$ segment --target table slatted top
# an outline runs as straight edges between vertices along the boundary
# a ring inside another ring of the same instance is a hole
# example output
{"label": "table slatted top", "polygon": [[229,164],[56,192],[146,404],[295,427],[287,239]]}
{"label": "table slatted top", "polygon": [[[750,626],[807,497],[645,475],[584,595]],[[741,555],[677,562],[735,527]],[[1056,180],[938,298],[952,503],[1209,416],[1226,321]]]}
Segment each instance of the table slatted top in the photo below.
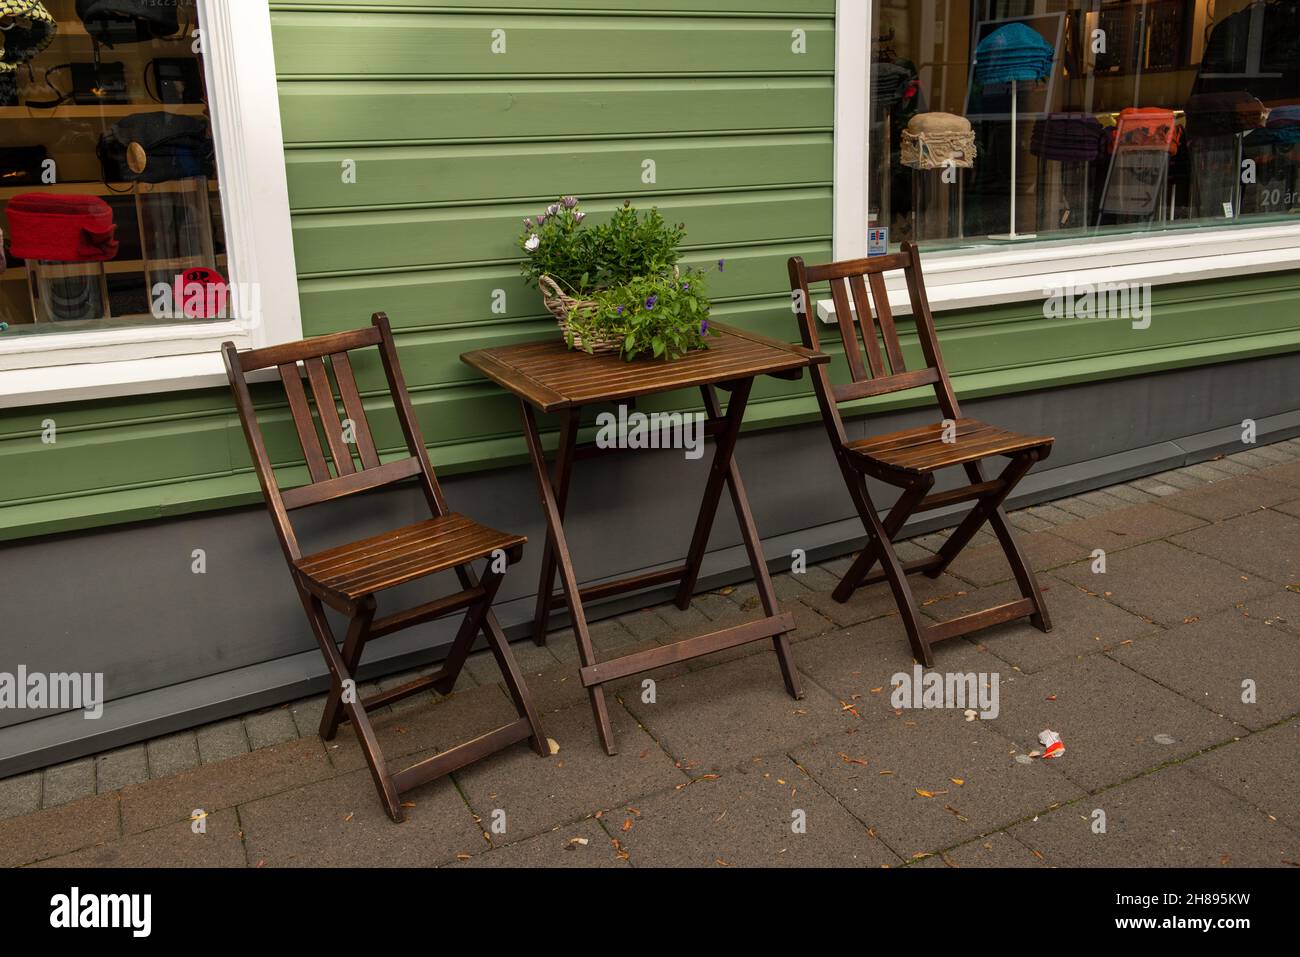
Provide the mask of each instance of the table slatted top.
{"label": "table slatted top", "polygon": [[569,349],[559,334],[544,340],[478,350],[461,355],[464,362],[544,412],[571,407],[767,375],[797,380],[805,367],[830,361],[829,355],[712,322],[710,326],[721,335],[708,338],[708,350],[697,350],[671,362],[646,358],[626,361],[614,354],[593,355]]}

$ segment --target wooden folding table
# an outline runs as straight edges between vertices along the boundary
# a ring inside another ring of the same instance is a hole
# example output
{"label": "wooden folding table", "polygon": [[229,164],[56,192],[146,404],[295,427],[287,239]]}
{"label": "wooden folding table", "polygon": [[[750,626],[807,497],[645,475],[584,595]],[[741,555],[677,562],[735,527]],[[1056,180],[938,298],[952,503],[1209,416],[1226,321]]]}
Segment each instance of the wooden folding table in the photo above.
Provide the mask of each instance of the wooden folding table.
{"label": "wooden folding table", "polygon": [[[719,336],[709,340],[709,347],[671,362],[652,360],[625,361],[613,355],[593,355],[569,350],[560,337],[467,353],[461,359],[518,397],[524,424],[524,432],[548,527],[533,629],[534,641],[544,644],[551,608],[560,603],[568,606],[578,647],[582,685],[588,689],[601,741],[610,755],[617,751],[603,690],[606,683],[669,664],[766,638],[772,638],[788,692],[796,699],[803,697],[786,634],[795,628],[792,614],[780,612],[734,452],[753,381],[763,374],[792,381],[801,377],[805,367],[829,361],[828,355],[715,323]],[[583,406],[627,402],[641,396],[698,387],[705,402],[705,434],[715,437],[715,452],[685,563],[670,568],[579,587],[563,525],[573,461],[595,447],[577,444]],[[724,484],[729,490],[765,614],[761,619],[606,661],[597,661],[582,603],[677,581],[676,604],[685,610],[692,598]],[[547,468],[536,411],[561,415],[559,443],[553,470]],[[725,412],[718,399],[718,388],[731,394]],[[557,566],[563,591],[553,591]]]}

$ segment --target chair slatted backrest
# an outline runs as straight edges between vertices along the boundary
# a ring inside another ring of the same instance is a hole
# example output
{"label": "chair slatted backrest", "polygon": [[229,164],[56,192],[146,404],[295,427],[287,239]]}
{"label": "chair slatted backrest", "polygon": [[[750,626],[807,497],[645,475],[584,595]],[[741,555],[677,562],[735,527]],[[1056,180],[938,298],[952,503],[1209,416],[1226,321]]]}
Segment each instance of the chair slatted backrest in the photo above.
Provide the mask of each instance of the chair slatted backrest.
{"label": "chair slatted backrest", "polygon": [[[896,254],[810,266],[797,256],[789,261],[790,282],[805,347],[820,350],[817,318],[812,313],[811,285],[828,282],[835,309],[836,325],[851,376],[850,383],[832,385],[826,365],[813,367],[814,384],[825,415],[834,423],[841,443],[846,439],[838,409],[839,403],[931,385],[946,416],[955,418],[960,414],[941,355],[925,288],[917,246],[909,240]],[[913,319],[925,364],[924,369],[907,369],[886,286],[885,274],[902,269],[906,279]]]}
{"label": "chair slatted backrest", "polygon": [[[240,353],[232,342],[223,343],[222,352],[240,420],[254,460],[254,466],[284,550],[291,560],[301,556],[288,511],[337,499],[417,477],[433,515],[445,515],[447,509],[424,444],[396,354],[390,325],[385,313],[375,313],[370,327]],[[248,373],[271,368],[278,372],[310,479],[309,484],[280,490],[248,387]],[[352,351],[378,346],[392,400],[410,456],[382,464],[349,356]]]}

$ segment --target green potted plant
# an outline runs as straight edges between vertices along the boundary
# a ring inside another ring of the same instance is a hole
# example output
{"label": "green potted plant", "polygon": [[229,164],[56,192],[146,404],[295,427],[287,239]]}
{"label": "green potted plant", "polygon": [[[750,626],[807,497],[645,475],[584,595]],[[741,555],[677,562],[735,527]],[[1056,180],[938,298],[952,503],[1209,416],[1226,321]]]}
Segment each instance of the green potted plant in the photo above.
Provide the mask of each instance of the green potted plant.
{"label": "green potted plant", "polygon": [[586,217],[576,197],[563,197],[538,216],[526,218],[518,244],[524,254],[523,275],[541,290],[546,307],[557,319],[569,347],[593,353],[617,353],[628,360],[644,355],[671,361],[695,349],[708,348],[710,303],[703,271],[679,268],[680,245],[685,235],[684,224],[668,224],[656,208],[640,213],[627,200],[606,222],[590,228],[583,223]]}

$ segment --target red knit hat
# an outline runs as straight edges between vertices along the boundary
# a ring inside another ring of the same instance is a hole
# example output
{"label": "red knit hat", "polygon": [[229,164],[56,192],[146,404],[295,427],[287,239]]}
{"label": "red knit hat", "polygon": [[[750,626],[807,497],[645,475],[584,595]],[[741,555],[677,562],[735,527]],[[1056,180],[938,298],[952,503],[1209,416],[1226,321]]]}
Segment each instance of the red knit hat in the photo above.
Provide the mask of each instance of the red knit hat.
{"label": "red knit hat", "polygon": [[46,260],[60,262],[87,262],[111,260],[116,255],[119,245],[115,238],[116,229],[110,207],[100,197],[84,195],[50,195],[42,193],[25,193],[12,197],[6,210],[10,226],[11,253],[16,257],[31,260]]}

